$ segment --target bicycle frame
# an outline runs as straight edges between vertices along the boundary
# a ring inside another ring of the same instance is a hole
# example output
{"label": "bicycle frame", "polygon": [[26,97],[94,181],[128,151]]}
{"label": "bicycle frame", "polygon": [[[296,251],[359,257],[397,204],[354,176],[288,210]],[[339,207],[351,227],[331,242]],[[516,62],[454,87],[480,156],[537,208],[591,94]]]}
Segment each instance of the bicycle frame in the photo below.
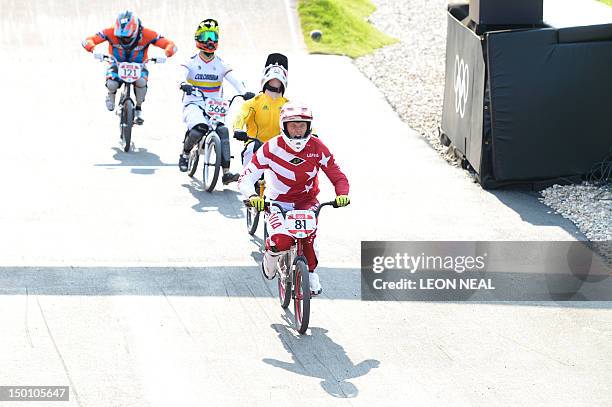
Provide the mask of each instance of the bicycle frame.
{"label": "bicycle frame", "polygon": [[[198,144],[198,148],[201,154],[202,153],[204,144],[209,134],[216,131],[219,126],[225,126],[225,123],[219,120],[216,116],[208,115],[204,109],[200,105],[196,105],[201,109],[204,116],[209,118],[209,124],[207,133],[204,135]],[[194,88],[192,93],[200,96],[203,102],[207,99],[203,92],[201,90]],[[229,106],[230,108],[233,102],[236,97],[245,97],[242,95],[236,93],[229,101]]]}
{"label": "bicycle frame", "polygon": [[[200,106],[199,102],[191,102],[186,105],[192,104],[196,106],[201,110],[204,117],[208,117],[208,129],[198,142],[195,149],[192,149],[189,156],[188,169],[188,175],[192,177],[197,169],[200,155],[205,157],[203,164],[203,179],[204,189],[208,192],[213,192],[221,170],[223,152],[220,137],[218,133],[219,126],[225,126],[224,121],[227,114],[235,98],[244,96],[238,94],[232,97],[229,101],[221,98],[207,98],[201,90],[193,88],[189,95],[199,96],[204,104]],[[210,159],[210,156],[214,153],[215,159],[213,163]],[[226,157],[227,161],[232,157]],[[212,171],[209,170],[214,167]]]}
{"label": "bicycle frame", "polygon": [[137,105],[131,96],[131,89],[133,84],[142,77],[142,72],[147,62],[158,63],[163,63],[167,60],[164,57],[150,58],[142,62],[120,62],[113,55],[98,54],[94,54],[94,57],[101,62],[106,62],[117,67],[118,82],[124,87],[121,93],[118,108],[114,111],[120,118],[120,127],[121,139],[124,144],[123,151],[129,152],[131,145],[131,137],[132,127],[134,123],[134,107]]}
{"label": "bicycle frame", "polygon": [[[312,218],[307,211],[296,210],[290,219],[295,221],[292,229],[288,229],[294,239],[294,243],[289,250],[279,257],[276,263],[276,271],[279,297],[283,310],[288,307],[292,298],[294,305],[294,321],[296,329],[300,334],[304,334],[308,328],[310,317],[310,300],[312,295],[309,282],[310,276],[307,259],[304,254],[304,241],[314,234],[317,226],[312,225]],[[271,206],[277,207],[282,215],[284,221],[286,221],[287,213],[277,202],[264,202],[264,207],[269,215]],[[334,200],[320,204],[314,211],[314,219],[318,221],[318,216],[323,206],[339,207]],[[249,200],[243,200],[247,208],[251,206]]]}

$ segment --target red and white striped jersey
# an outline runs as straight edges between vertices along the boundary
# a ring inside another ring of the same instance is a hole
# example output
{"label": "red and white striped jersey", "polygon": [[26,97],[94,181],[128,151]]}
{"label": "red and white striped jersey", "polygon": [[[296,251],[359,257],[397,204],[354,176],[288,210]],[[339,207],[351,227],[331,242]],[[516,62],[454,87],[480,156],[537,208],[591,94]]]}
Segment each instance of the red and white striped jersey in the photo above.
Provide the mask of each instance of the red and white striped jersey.
{"label": "red and white striped jersey", "polygon": [[271,200],[290,203],[297,203],[309,201],[315,201],[319,192],[318,179],[318,171],[322,170],[334,186],[337,195],[349,195],[349,183],[347,178],[336,163],[332,154],[319,138],[311,136],[302,152],[296,152],[289,148],[283,137],[277,136],[264,143],[257,151],[250,163],[244,168],[239,180],[238,186],[241,192],[247,197],[256,194],[254,185],[264,173],[266,197]]}

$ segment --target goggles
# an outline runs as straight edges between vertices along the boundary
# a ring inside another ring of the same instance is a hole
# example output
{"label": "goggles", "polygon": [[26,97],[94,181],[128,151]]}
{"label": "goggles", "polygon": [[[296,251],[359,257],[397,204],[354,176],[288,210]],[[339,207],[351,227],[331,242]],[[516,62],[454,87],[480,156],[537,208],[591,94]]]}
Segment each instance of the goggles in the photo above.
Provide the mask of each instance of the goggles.
{"label": "goggles", "polygon": [[218,42],[218,37],[219,39],[218,33],[217,33],[213,31],[204,31],[196,36],[196,41],[200,42],[205,43],[209,41]]}

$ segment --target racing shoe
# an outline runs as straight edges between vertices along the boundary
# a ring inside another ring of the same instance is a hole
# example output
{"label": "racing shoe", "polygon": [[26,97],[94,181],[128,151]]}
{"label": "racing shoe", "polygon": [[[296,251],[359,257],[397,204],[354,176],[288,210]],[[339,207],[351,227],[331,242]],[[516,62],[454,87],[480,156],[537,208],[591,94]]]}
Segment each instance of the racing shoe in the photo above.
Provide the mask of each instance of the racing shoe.
{"label": "racing shoe", "polygon": [[230,172],[226,172],[228,173],[223,174],[222,179],[222,183],[225,185],[227,185],[231,183],[232,182],[237,182],[239,178],[239,174],[235,174]]}
{"label": "racing shoe", "polygon": [[142,111],[140,107],[138,105],[135,109],[135,114],[134,123],[138,125],[142,125],[144,122],[144,120],[142,116]]}
{"label": "racing shoe", "polygon": [[265,279],[270,280],[274,279],[276,272],[276,268],[278,257],[272,255],[268,253],[264,253],[261,266],[262,274]]}
{"label": "racing shoe", "polygon": [[115,108],[115,100],[116,92],[114,93],[109,92],[107,95],[105,100],[106,106],[109,111],[113,111]]}
{"label": "racing shoe", "polygon": [[314,272],[309,272],[309,282],[311,293],[311,295],[315,296],[320,294],[322,291],[322,287],[320,283],[318,274],[317,273],[313,271]]}
{"label": "racing shoe", "polygon": [[180,154],[179,159],[178,165],[181,172],[187,172],[188,168],[188,164],[189,156],[187,153],[184,152]]}

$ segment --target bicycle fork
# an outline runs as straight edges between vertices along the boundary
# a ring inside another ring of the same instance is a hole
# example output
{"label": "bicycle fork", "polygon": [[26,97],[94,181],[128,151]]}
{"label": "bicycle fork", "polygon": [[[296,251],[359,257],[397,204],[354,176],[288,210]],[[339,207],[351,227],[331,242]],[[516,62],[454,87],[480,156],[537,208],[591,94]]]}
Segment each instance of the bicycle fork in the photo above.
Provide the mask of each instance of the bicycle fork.
{"label": "bicycle fork", "polygon": [[288,278],[292,278],[294,267],[295,260],[297,257],[296,252],[297,252],[295,244],[288,251],[288,252],[279,257],[278,261],[277,266],[278,273],[282,283],[284,284]]}

